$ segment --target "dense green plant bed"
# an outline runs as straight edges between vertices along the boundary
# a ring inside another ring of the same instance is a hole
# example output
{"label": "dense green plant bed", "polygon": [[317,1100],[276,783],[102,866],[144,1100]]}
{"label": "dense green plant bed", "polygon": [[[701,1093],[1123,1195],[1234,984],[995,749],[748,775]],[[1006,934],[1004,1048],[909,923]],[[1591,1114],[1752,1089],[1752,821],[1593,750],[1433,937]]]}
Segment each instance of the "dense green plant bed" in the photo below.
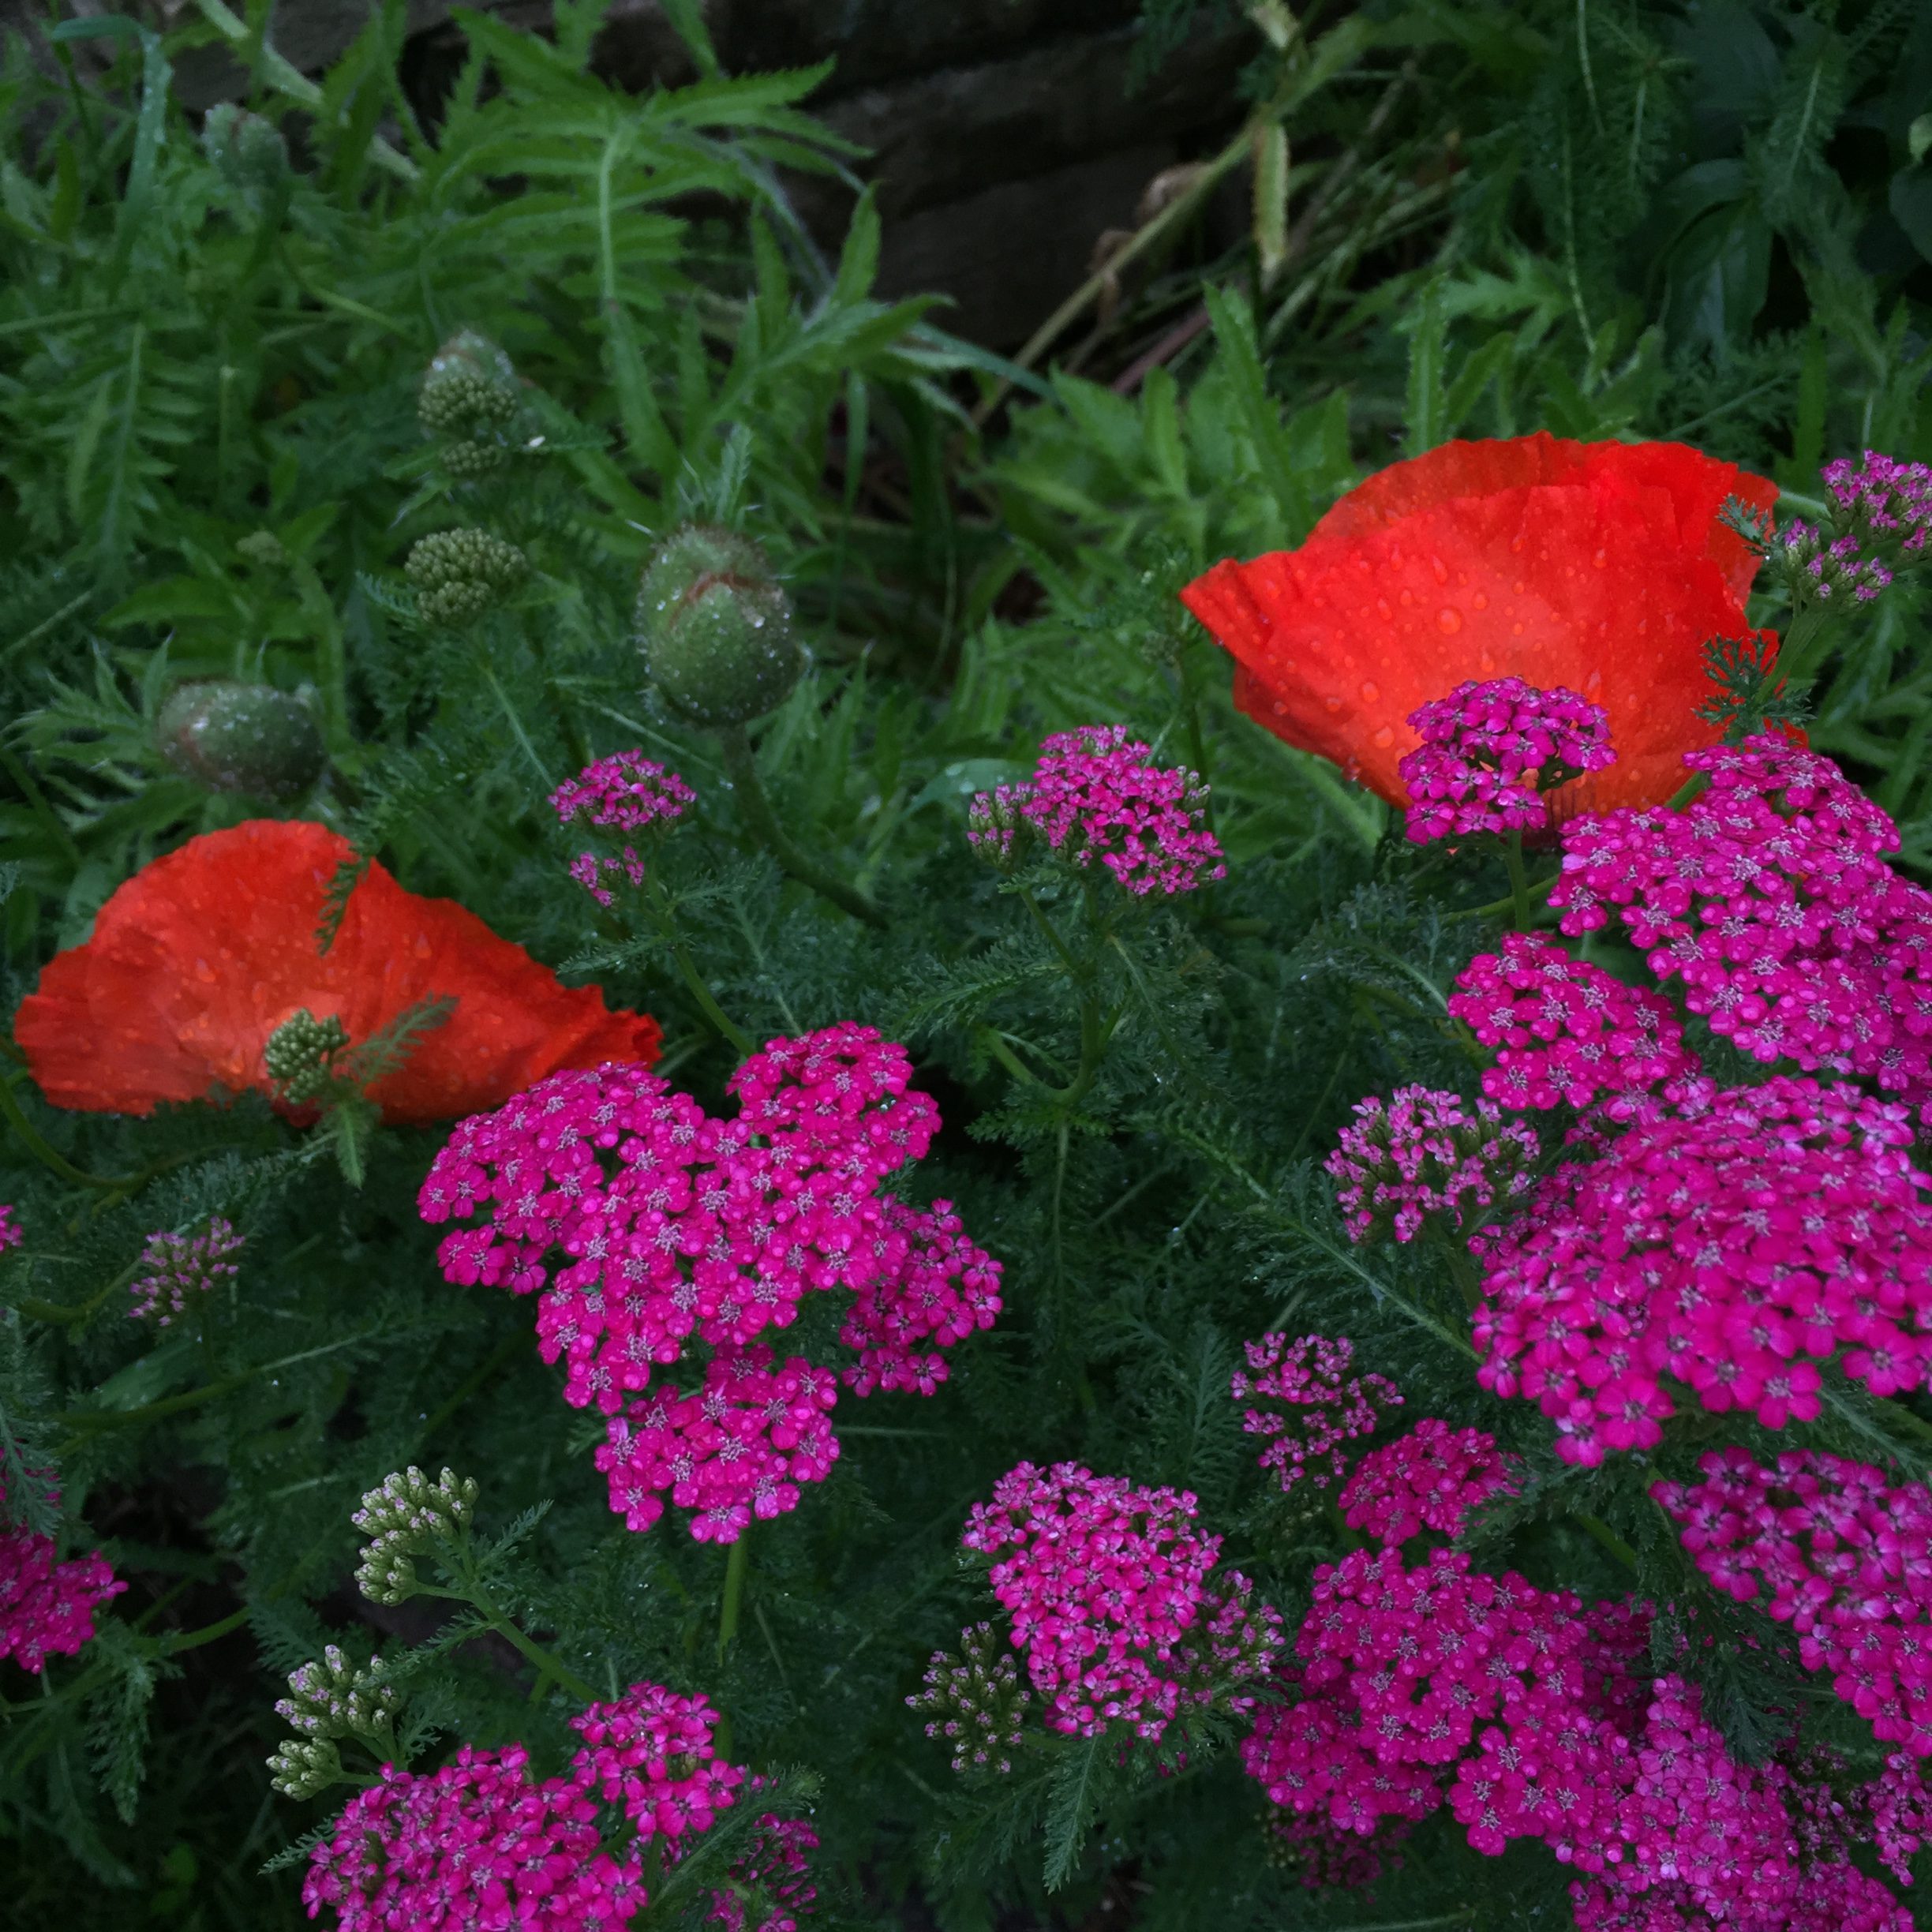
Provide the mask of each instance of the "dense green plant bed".
{"label": "dense green plant bed", "polygon": [[[8,49],[0,178],[0,852],[9,1031],[0,1042],[0,1822],[9,1925],[934,1926],[1908,1928],[1926,1795],[1932,1242],[1921,1109],[1932,1095],[1932,798],[1921,541],[1932,523],[1932,21],[1909,5],[1256,7],[1241,125],[1089,286],[1012,358],[957,340],[932,303],[874,298],[879,224],[864,197],[834,257],[797,220],[787,184],[852,161],[808,114],[817,74],[724,77],[683,5],[698,81],[631,99],[590,71],[599,9],[560,4],[548,41],[461,14],[470,56],[432,127],[401,90],[399,6],[315,84],[215,0],[184,26],[76,19]],[[247,110],[181,110],[173,64],[218,41],[253,76]],[[1237,185],[1252,214],[1241,248],[1208,260],[1195,214]],[[1149,58],[1194,14],[1153,7]]]}

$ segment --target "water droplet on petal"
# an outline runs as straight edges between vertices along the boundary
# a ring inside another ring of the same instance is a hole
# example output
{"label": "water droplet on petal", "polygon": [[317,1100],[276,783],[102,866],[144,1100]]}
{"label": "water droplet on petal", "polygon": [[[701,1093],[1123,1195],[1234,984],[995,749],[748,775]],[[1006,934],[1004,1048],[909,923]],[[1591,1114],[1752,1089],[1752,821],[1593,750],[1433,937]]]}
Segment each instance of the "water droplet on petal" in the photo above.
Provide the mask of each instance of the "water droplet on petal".
{"label": "water droplet on petal", "polygon": [[1324,699],[1324,707],[1330,714],[1339,713],[1342,708],[1342,702],[1339,698],[1331,696]]}
{"label": "water droplet on petal", "polygon": [[1489,600],[1485,592],[1477,591],[1472,599],[1473,607],[1479,611],[1488,608]]}
{"label": "water droplet on petal", "polygon": [[1451,605],[1440,608],[1436,616],[1437,627],[1446,635],[1453,635],[1460,631],[1464,621],[1461,612]]}
{"label": "water droplet on petal", "polygon": [[1361,695],[1362,701],[1366,704],[1373,704],[1378,701],[1380,695],[1378,685],[1372,680],[1366,680],[1361,685]]}
{"label": "water droplet on petal", "polygon": [[1372,735],[1372,742],[1377,748],[1386,749],[1392,745],[1394,739],[1394,732],[1391,727],[1383,724]]}

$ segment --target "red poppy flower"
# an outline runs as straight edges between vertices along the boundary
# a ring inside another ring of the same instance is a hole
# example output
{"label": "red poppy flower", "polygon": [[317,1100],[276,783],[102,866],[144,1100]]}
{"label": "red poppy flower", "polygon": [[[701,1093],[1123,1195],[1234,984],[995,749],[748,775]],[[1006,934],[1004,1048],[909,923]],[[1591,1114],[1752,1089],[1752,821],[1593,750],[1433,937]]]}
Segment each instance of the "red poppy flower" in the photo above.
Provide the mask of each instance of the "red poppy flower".
{"label": "red poppy flower", "polygon": [[1679,444],[1569,443],[1543,433],[1510,440],[1454,442],[1383,471],[1335,503],[1299,549],[1219,564],[1181,592],[1183,601],[1236,658],[1238,708],[1286,742],[1329,758],[1393,804],[1406,803],[1397,762],[1418,743],[1408,715],[1464,681],[1516,676],[1539,687],[1567,687],[1605,707],[1619,762],[1560,794],[1567,810],[1658,803],[1682,784],[1681,754],[1720,735],[1694,714],[1709,695],[1701,648],[1710,637],[1747,635],[1743,606],[1757,559],[1717,514],[1730,497],[1768,511],[1777,493],[1773,483]]}
{"label": "red poppy flower", "polygon": [[200,1100],[217,1090],[271,1091],[262,1050],[271,1032],[298,1009],[339,1019],[354,1043],[365,1043],[423,998],[446,994],[457,1002],[447,1021],[421,1035],[409,1059],[369,1090],[390,1123],[420,1124],[490,1109],[554,1070],[657,1058],[661,1030],[650,1017],[608,1010],[597,987],[565,988],[552,972],[457,903],[407,893],[382,866],[373,864],[353,890],[335,942],[322,955],[315,938],[329,881],[351,848],[327,826],[302,822],[254,821],[193,839],[121,885],[100,910],[90,940],[54,957],[17,1012],[15,1036],[47,1099],[64,1108],[143,1114],[159,1102]]}

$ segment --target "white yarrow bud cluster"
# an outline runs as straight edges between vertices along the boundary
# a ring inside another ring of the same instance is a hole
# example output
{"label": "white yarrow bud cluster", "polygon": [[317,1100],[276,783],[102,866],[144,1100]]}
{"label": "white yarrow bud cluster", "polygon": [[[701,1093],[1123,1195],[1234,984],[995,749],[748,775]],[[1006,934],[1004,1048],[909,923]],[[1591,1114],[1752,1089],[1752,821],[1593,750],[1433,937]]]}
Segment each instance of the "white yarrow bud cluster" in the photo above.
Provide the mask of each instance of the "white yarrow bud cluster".
{"label": "white yarrow bud cluster", "polygon": [[339,1737],[355,1733],[378,1737],[389,1730],[400,1698],[380,1656],[373,1657],[366,1667],[353,1667],[338,1646],[327,1646],[322,1661],[305,1663],[288,1677],[291,1696],[276,1703],[275,1712],[296,1731],[309,1737]]}
{"label": "white yarrow bud cluster", "polygon": [[344,1776],[336,1745],[332,1740],[313,1741],[298,1739],[285,1741],[266,1762],[271,1773],[271,1788],[289,1798],[299,1800],[312,1797],[339,1781]]}
{"label": "white yarrow bud cluster", "polygon": [[404,1601],[418,1588],[413,1559],[440,1547],[447,1548],[459,1541],[473,1511],[478,1492],[477,1483],[445,1468],[434,1485],[414,1465],[406,1471],[390,1474],[380,1485],[365,1494],[351,1522],[370,1535],[355,1575],[359,1589],[372,1601],[391,1605]]}

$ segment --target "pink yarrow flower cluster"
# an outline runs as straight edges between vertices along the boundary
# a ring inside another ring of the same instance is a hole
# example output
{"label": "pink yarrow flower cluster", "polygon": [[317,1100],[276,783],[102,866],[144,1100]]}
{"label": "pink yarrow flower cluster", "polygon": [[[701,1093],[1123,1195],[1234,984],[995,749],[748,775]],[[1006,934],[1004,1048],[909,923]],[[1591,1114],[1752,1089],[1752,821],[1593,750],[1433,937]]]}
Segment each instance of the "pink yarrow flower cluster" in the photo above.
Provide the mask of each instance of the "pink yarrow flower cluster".
{"label": "pink yarrow flower cluster", "polygon": [[1544,829],[1549,817],[1544,795],[1585,773],[1614,763],[1606,712],[1567,687],[1541,691],[1517,677],[1462,683],[1445,697],[1421,706],[1408,719],[1424,742],[1399,762],[1398,769],[1410,796],[1406,834],[1412,842]]}
{"label": "pink yarrow flower cluster", "polygon": [[1883,453],[1867,450],[1859,464],[1841,459],[1825,466],[1821,475],[1838,525],[1854,537],[1868,537],[1893,545],[1900,554],[1914,560],[1924,554],[1932,529],[1932,467],[1921,462],[1903,462]]}
{"label": "pink yarrow flower cluster", "polygon": [[1243,1419],[1244,1432],[1271,1438],[1256,1466],[1273,1471],[1284,1493],[1306,1477],[1320,1487],[1342,1475],[1346,1466],[1341,1444],[1374,1433],[1383,1411],[1400,1406],[1403,1398],[1394,1383],[1379,1374],[1351,1375],[1354,1346],[1350,1339],[1309,1335],[1291,1342],[1283,1333],[1272,1332],[1245,1345],[1249,1368],[1234,1372],[1230,1392],[1237,1402],[1271,1405],[1246,1409]]}
{"label": "pink yarrow flower cluster", "polygon": [[1825,601],[1841,597],[1861,603],[1874,601],[1893,582],[1893,573],[1881,560],[1864,551],[1857,536],[1848,534],[1835,537],[1799,519],[1780,526],[1768,541],[1770,559],[1786,572],[1803,594]]}
{"label": "pink yarrow flower cluster", "polygon": [[1881,1396],[1922,1386],[1932,1340],[1932,1209],[1925,1199],[1928,1180],[1910,1163],[1905,1110],[1845,1088],[1780,1076],[1757,1088],[1723,1090],[1694,1112],[1636,1125],[1612,1142],[1601,1160],[1559,1169],[1544,1181],[1527,1212],[1484,1243],[1485,1302],[1475,1317],[1480,1382],[1501,1395],[1532,1398],[1556,1425],[1558,1454],[1572,1462],[1597,1464],[1607,1451],[1653,1446],[1676,1406],[1669,1384],[1690,1389],[1707,1410],[1748,1413],[1768,1428],[1819,1413],[1818,1360],[1837,1356],[1844,1373]]}
{"label": "pink yarrow flower cluster", "polygon": [[1012,1633],[1050,1728],[1066,1734],[1095,1737],[1118,1721],[1151,1742],[1189,1708],[1250,1708],[1252,1686],[1266,1676],[1280,1644],[1279,1616],[1251,1603],[1252,1585],[1237,1571],[1209,1586],[1222,1539],[1194,1530],[1196,1500],[1187,1492],[1138,1487],[1065,1462],[1046,1470],[1023,1462],[1000,1479],[990,1502],[974,1506],[961,1544],[991,1559],[990,1588],[1010,1617]]}
{"label": "pink yarrow flower cluster", "polygon": [[1425,1418],[1395,1442],[1364,1455],[1337,1499],[1346,1522],[1384,1547],[1398,1545],[1427,1528],[1451,1537],[1460,1533],[1469,1513],[1500,1491],[1514,1492],[1520,1485],[1520,1460],[1502,1452],[1492,1436],[1472,1428],[1457,1431],[1436,1418]]}
{"label": "pink yarrow flower cluster", "polygon": [[1651,1492],[1678,1524],[1684,1545],[1713,1587],[1793,1626],[1807,1668],[1831,1672],[1836,1692],[1871,1723],[1875,1735],[1915,1758],[1932,1758],[1932,1496],[1923,1485],[1891,1487],[1879,1469],[1819,1451],[1783,1454],[1773,1470],[1760,1465],[1741,1447],[1706,1453],[1698,1484],[1658,1483]]}
{"label": "pink yarrow flower cluster", "polygon": [[1002,863],[1012,856],[1016,837],[1023,827],[1079,866],[1101,865],[1131,894],[1171,897],[1226,875],[1221,848],[1204,822],[1208,787],[1190,770],[1155,766],[1150,745],[1129,739],[1125,726],[1089,725],[1045,739],[1032,782],[977,795],[969,811],[968,841]]}
{"label": "pink yarrow flower cluster", "polygon": [[[11,1659],[28,1672],[41,1673],[51,1654],[75,1655],[94,1638],[94,1613],[101,1604],[126,1589],[99,1552],[62,1561],[53,1537],[21,1523],[0,1528],[0,1659]],[[0,1509],[6,1504],[6,1490],[0,1485]]]}
{"label": "pink yarrow flower cluster", "polygon": [[1825,758],[1769,734],[1686,755],[1686,766],[1707,776],[1709,788],[1686,807],[1579,817],[1563,827],[1563,871],[1550,897],[1569,936],[1605,927],[1614,913],[1660,979],[1680,983],[1685,1005],[1741,1050],[1765,1063],[1787,1058],[1804,1069],[1852,1073],[1916,1102],[1932,1097],[1932,893],[1895,875],[1883,858],[1899,844],[1896,826]]}
{"label": "pink yarrow flower cluster", "polygon": [[[311,1918],[331,1907],[343,1932],[469,1932],[487,1925],[556,1932],[627,1926],[649,1902],[643,1877],[650,1861],[669,1869],[738,1798],[759,1782],[715,1755],[716,1713],[707,1701],[639,1683],[616,1701],[592,1704],[571,1723],[584,1741],[560,1777],[535,1779],[522,1745],[489,1752],[464,1747],[452,1762],[425,1775],[385,1767],[380,1782],[354,1796],[313,1853],[302,1896]],[[779,1909],[761,1922],[760,1932],[789,1932],[813,1898],[802,1855],[818,1843],[809,1827],[769,1814],[758,1822],[750,1851],[730,1874],[738,1885],[713,1893],[708,1922],[743,1932],[748,1923],[739,1888],[761,1892]],[[620,1854],[605,1848],[601,1808],[614,1809],[625,1825]]]}
{"label": "pink yarrow flower cluster", "polygon": [[232,1259],[246,1244],[229,1222],[218,1215],[200,1232],[188,1236],[163,1230],[148,1237],[140,1264],[142,1271],[131,1286],[131,1319],[154,1319],[159,1327],[167,1327],[206,1297],[224,1280],[234,1279],[239,1269]]}
{"label": "pink yarrow flower cluster", "polygon": [[1563,1103],[1580,1110],[1600,1106],[1610,1120],[1628,1120],[1658,1088],[1665,1099],[1680,1099],[1701,1064],[1685,1045],[1681,1023],[1669,1002],[1652,990],[1630,987],[1541,936],[1512,932],[1503,938],[1499,953],[1477,955],[1458,976],[1447,1009],[1470,1026],[1481,1044],[1498,1049],[1495,1065],[1482,1074],[1483,1091],[1490,1100],[1507,1109],[1548,1109]]}
{"label": "pink yarrow flower cluster", "polygon": [[1499,1107],[1488,1099],[1467,1103],[1455,1093],[1413,1085],[1397,1089],[1386,1103],[1372,1095],[1355,1103],[1352,1120],[1324,1166],[1338,1183],[1337,1198],[1350,1238],[1357,1243],[1385,1229],[1400,1243],[1413,1239],[1429,1214],[1442,1214],[1453,1228],[1462,1226],[1466,1217],[1528,1191],[1533,1179],[1526,1171],[1541,1151],[1535,1133],[1521,1122],[1503,1122]]}
{"label": "pink yarrow flower cluster", "polygon": [[[933,1390],[947,1375],[942,1351],[996,1318],[1000,1266],[967,1239],[948,1202],[917,1211],[883,1192],[888,1176],[924,1154],[939,1121],[930,1098],[910,1090],[908,1056],[871,1029],[848,1024],[766,1046],[732,1076],[739,1115],[720,1121],[642,1067],[616,1065],[552,1076],[495,1112],[462,1121],[432,1166],[418,1201],[425,1221],[480,1222],[446,1235],[438,1254],[446,1279],[538,1294],[537,1338],[545,1360],[564,1364],[565,1399],[605,1413],[609,1434],[597,1458],[629,1527],[648,1530],[670,1500],[695,1511],[693,1536],[730,1542],[753,1520],[796,1507],[799,1484],[823,1480],[838,1450],[826,1421],[838,1379],[860,1395],[878,1388]],[[768,1338],[793,1324],[806,1294],[851,1292],[842,1339],[857,1358],[838,1376],[798,1356],[776,1358]],[[657,1379],[682,1362],[685,1380]]]}
{"label": "pink yarrow flower cluster", "polygon": [[[1467,1556],[1439,1549],[1413,1568],[1388,1546],[1316,1571],[1312,1604],[1279,1684],[1286,1701],[1262,1709],[1241,1754],[1295,1838],[1334,1865],[1333,1848],[1352,1837],[1365,1858],[1446,1805],[1478,1852],[1499,1855],[1514,1839],[1537,1838],[1582,1876],[1571,1889],[1580,1926],[1728,1928],[1769,1932],[1856,1925],[1878,1932],[1905,1932],[1896,1900],[1849,1863],[1858,1810],[1775,1759],[1754,1767],[1736,1762],[1700,1713],[1698,1692],[1673,1676],[1646,1685],[1636,1673],[1648,1646],[1648,1609],[1627,1603],[1586,1608],[1576,1597],[1473,1570]],[[1920,1814],[1909,1795],[1890,1802],[1894,1853],[1915,1848]],[[1371,1533],[1397,1536],[1402,1522],[1384,1519]]]}
{"label": "pink yarrow flower cluster", "polygon": [[[666,827],[695,802],[695,792],[678,774],[633,748],[594,762],[557,788],[549,799],[563,826],[579,819],[593,826],[631,833]],[[646,874],[645,861],[633,844],[626,842],[615,856],[586,849],[571,861],[569,874],[602,905],[612,905],[616,896],[605,882],[622,876],[634,887],[642,886]]]}
{"label": "pink yarrow flower cluster", "polygon": [[15,1219],[15,1209],[9,1204],[0,1204],[0,1254],[21,1245],[24,1238],[23,1233]]}

